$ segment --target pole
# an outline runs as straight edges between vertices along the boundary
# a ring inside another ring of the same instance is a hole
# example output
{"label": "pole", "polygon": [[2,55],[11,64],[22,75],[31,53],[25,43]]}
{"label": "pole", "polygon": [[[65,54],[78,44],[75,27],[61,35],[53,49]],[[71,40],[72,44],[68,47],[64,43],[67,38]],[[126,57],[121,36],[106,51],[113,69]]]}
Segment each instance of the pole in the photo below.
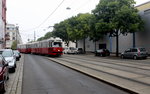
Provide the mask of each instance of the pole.
{"label": "pole", "polygon": [[17,50],[18,39],[18,35],[19,31],[18,33],[19,28],[20,27],[16,26],[16,48]]}
{"label": "pole", "polygon": [[133,48],[136,47],[135,38],[135,32],[133,32]]}
{"label": "pole", "polygon": [[34,30],[34,41],[36,41],[36,32]]}

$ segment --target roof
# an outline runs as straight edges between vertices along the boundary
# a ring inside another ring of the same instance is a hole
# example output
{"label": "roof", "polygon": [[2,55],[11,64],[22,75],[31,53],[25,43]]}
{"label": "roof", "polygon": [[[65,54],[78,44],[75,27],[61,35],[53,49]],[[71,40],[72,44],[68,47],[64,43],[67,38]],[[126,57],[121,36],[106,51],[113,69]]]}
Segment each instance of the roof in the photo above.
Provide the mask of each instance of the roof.
{"label": "roof", "polygon": [[150,0],[146,2],[135,7],[140,11],[150,9]]}

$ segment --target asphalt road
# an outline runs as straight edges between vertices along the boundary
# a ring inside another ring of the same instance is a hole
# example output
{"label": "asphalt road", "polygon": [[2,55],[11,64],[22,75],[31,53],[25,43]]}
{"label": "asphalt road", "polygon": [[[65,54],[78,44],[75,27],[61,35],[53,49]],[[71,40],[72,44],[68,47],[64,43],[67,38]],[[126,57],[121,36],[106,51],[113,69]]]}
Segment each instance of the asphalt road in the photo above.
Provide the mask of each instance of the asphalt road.
{"label": "asphalt road", "polygon": [[23,78],[22,94],[127,94],[127,93],[118,89],[103,83],[92,78],[82,74],[70,69],[58,64],[51,61],[47,59],[43,56],[31,55],[25,55],[24,67]]}

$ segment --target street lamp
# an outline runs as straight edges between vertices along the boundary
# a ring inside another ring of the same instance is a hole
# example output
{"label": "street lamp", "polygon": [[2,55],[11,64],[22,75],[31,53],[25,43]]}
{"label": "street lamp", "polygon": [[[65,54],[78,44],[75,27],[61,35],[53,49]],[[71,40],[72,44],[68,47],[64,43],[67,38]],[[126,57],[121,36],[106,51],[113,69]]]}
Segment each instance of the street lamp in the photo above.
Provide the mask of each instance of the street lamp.
{"label": "street lamp", "polygon": [[18,40],[19,28],[18,24],[16,24],[16,50],[17,48]]}
{"label": "street lamp", "polygon": [[66,8],[67,10],[71,10],[71,8],[69,7]]}

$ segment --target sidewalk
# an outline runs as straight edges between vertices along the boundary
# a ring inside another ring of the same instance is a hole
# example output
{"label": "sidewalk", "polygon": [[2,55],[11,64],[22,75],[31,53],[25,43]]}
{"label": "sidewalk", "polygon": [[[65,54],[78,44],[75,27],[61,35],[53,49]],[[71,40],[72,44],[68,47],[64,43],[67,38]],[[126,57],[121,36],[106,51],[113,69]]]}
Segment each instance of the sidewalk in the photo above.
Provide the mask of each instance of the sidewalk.
{"label": "sidewalk", "polygon": [[[138,75],[133,73],[129,73],[124,71],[118,71],[111,69],[113,70],[109,70],[106,68],[101,67],[101,70],[99,70],[100,66],[96,66],[88,64],[82,63],[84,62],[80,62],[69,60],[64,60],[60,58],[48,58],[51,60],[58,63],[70,68],[74,69],[75,70],[85,74],[99,80],[109,84],[126,91],[130,92],[132,94],[150,94],[150,77],[148,76],[143,77],[142,75]],[[149,70],[150,68],[150,67],[141,67],[146,69],[144,70]]]}
{"label": "sidewalk", "polygon": [[17,67],[15,73],[10,73],[9,75],[9,79],[7,83],[7,88],[5,94],[21,94],[22,88],[22,84],[23,70],[24,55],[23,53],[20,59],[20,61],[17,61]]}

